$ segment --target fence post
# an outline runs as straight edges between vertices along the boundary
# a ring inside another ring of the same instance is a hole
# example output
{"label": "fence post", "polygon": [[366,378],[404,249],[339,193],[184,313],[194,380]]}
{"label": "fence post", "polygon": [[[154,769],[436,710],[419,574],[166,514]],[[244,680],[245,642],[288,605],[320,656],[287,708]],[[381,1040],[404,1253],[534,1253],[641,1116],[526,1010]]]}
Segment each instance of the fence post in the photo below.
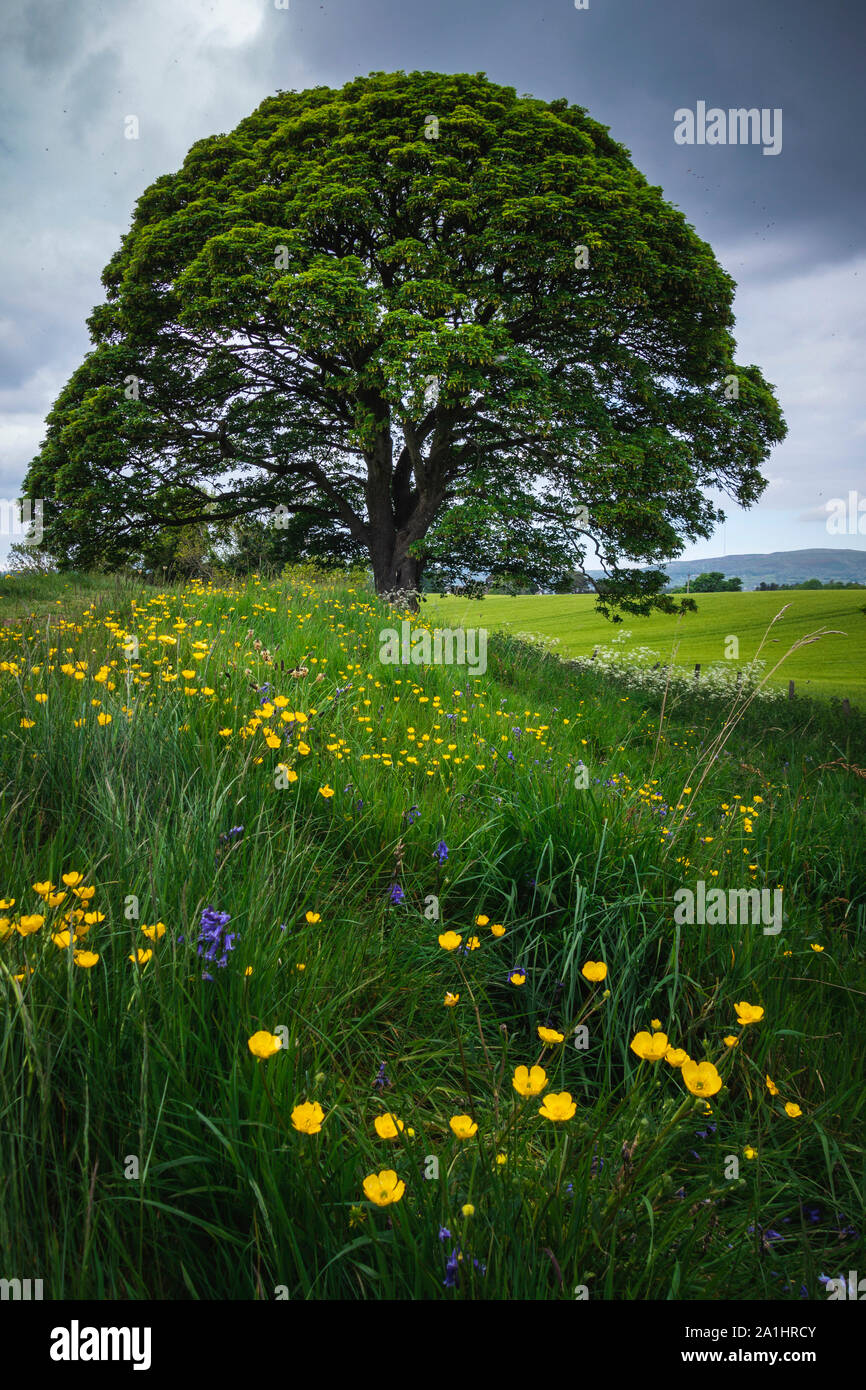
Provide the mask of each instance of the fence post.
{"label": "fence post", "polygon": [[795,681],[790,679],[788,689],[788,700],[794,700],[795,685]]}
{"label": "fence post", "polygon": [[694,670],[694,678],[696,682],[700,677],[701,665],[700,663],[696,663]]}
{"label": "fence post", "polygon": [[849,699],[846,696],[841,703],[841,708],[844,715],[849,716],[851,712]]}

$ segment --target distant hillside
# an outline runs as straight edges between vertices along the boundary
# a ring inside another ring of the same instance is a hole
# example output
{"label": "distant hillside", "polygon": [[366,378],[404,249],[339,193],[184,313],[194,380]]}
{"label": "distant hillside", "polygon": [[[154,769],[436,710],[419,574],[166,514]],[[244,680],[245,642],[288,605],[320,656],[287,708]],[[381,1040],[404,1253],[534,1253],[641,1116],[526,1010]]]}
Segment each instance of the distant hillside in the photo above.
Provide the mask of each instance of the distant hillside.
{"label": "distant hillside", "polygon": [[761,583],[799,583],[815,577],[823,582],[831,580],[866,582],[866,550],[815,548],[765,554],[745,554],[686,561],[674,561],[663,567],[674,584],[680,584],[704,571],[720,571],[727,577],[740,576],[745,589],[754,589]]}

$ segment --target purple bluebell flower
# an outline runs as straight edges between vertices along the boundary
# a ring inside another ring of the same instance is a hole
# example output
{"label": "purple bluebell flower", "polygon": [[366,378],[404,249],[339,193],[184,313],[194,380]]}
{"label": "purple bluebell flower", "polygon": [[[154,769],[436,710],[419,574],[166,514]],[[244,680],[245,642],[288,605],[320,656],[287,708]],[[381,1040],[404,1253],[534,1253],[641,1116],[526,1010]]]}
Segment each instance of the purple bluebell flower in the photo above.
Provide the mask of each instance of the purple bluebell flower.
{"label": "purple bluebell flower", "polygon": [[381,1090],[392,1085],[386,1074],[386,1065],[383,1061],[380,1065],[377,1075],[374,1081],[374,1086]]}
{"label": "purple bluebell flower", "polygon": [[437,844],[433,853],[440,865],[446,861],[449,853],[447,844],[441,839]]}
{"label": "purple bluebell flower", "polygon": [[451,1233],[449,1229],[441,1225],[438,1232],[438,1240],[442,1241],[451,1239]]}
{"label": "purple bluebell flower", "polygon": [[458,1287],[459,1281],[459,1252],[453,1248],[447,1260],[443,1283],[445,1287],[450,1288]]}
{"label": "purple bluebell flower", "polygon": [[399,905],[404,901],[405,895],[400,884],[396,882],[391,886],[389,893],[389,900],[392,905]]}

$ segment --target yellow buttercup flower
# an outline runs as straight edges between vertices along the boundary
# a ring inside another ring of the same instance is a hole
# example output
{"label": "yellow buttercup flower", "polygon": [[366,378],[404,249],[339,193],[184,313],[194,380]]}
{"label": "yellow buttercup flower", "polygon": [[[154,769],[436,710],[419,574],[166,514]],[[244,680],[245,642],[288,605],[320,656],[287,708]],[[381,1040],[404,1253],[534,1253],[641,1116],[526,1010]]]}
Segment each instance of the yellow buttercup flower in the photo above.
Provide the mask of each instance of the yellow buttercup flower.
{"label": "yellow buttercup flower", "polygon": [[660,1030],[662,1027],[662,1022],[658,1019],[652,1019],[651,1022],[651,1028],[654,1030]]}
{"label": "yellow buttercup flower", "polygon": [[739,1038],[734,1035],[726,1035],[723,1040],[725,1046],[729,1048],[733,1048],[739,1045]]}
{"label": "yellow buttercup flower", "polygon": [[141,930],[147,938],[153,941],[160,939],[165,935],[166,929],[165,925],[161,921],[151,925],[146,925],[142,924]]}
{"label": "yellow buttercup flower", "polygon": [[460,997],[459,992],[455,994],[449,991],[445,993],[444,1004],[445,1007],[454,1007],[458,1002]]}
{"label": "yellow buttercup flower", "polygon": [[260,1060],[268,1059],[281,1049],[282,1045],[281,1038],[266,1031],[258,1031],[248,1039],[249,1050]]}
{"label": "yellow buttercup flower", "polygon": [[608,968],[606,964],[601,962],[587,961],[582,968],[581,973],[589,982],[599,982],[605,979],[608,972]]}
{"label": "yellow buttercup flower", "polygon": [[32,934],[38,930],[43,924],[45,919],[43,914],[22,914],[19,920],[18,927],[19,933],[23,936]]}
{"label": "yellow buttercup flower", "polygon": [[547,1044],[552,1045],[564,1042],[564,1035],[558,1032],[557,1030],[539,1025],[537,1030],[539,1038]]}
{"label": "yellow buttercup flower", "polygon": [[721,1089],[722,1080],[716,1068],[712,1063],[705,1061],[699,1063],[692,1061],[687,1061],[682,1068],[682,1076],[688,1090],[696,1096],[706,1096],[715,1094]]}
{"label": "yellow buttercup flower", "polygon": [[512,1084],[515,1090],[521,1095],[527,1098],[537,1096],[544,1090],[548,1083],[548,1078],[544,1069],[537,1065],[527,1068],[524,1064],[515,1068]]}
{"label": "yellow buttercup flower", "polygon": [[643,1060],[657,1061],[664,1057],[668,1049],[668,1039],[666,1034],[662,1032],[650,1033],[645,1030],[637,1032],[630,1045],[631,1049]]}
{"label": "yellow buttercup flower", "polygon": [[558,1123],[571,1119],[576,1112],[576,1105],[567,1091],[560,1093],[551,1093],[546,1096],[538,1112],[543,1118]]}
{"label": "yellow buttercup flower", "polygon": [[453,951],[459,946],[462,940],[462,936],[452,930],[439,935],[438,940],[440,946],[447,951]]}
{"label": "yellow buttercup flower", "polygon": [[152,949],[137,949],[134,953],[130,954],[128,958],[131,962],[136,963],[141,966],[146,965],[151,959],[153,955]]}
{"label": "yellow buttercup flower", "polygon": [[388,1111],[384,1114],[375,1117],[374,1124],[376,1131],[380,1138],[387,1139],[392,1139],[397,1137],[399,1133],[404,1129],[404,1123]]}
{"label": "yellow buttercup flower", "polygon": [[768,1074],[765,1078],[767,1088],[770,1094],[774,1096],[779,1095],[779,1090]]}
{"label": "yellow buttercup flower", "polygon": [[62,881],[68,888],[73,888],[80,884],[83,880],[84,874],[74,871],[62,875]]}
{"label": "yellow buttercup flower", "polygon": [[491,924],[490,929],[492,935],[496,938],[500,938],[505,935],[506,930],[505,926],[502,924]]}
{"label": "yellow buttercup flower", "polygon": [[322,1108],[318,1101],[301,1103],[293,1109],[291,1115],[291,1120],[294,1128],[299,1132],[310,1135],[314,1135],[320,1132],[325,1116]]}
{"label": "yellow buttercup flower", "polygon": [[489,917],[484,915],[480,915],[475,918],[476,925],[482,927],[488,925],[489,921]]}
{"label": "yellow buttercup flower", "polygon": [[319,788],[319,793],[326,800],[334,796],[334,789],[327,785]]}
{"label": "yellow buttercup flower", "polygon": [[472,1217],[475,1213],[475,1209],[474,1205],[470,1203],[466,1203],[461,1208],[461,1215],[466,1218]]}
{"label": "yellow buttercup flower", "polygon": [[472,1138],[477,1132],[478,1128],[477,1123],[473,1122],[470,1116],[466,1115],[453,1116],[449,1121],[449,1126],[457,1138],[462,1139]]}
{"label": "yellow buttercup flower", "polygon": [[401,1200],[405,1191],[405,1183],[399,1179],[394,1170],[383,1170],[376,1174],[372,1174],[364,1179],[363,1188],[366,1198],[377,1205],[383,1207]]}
{"label": "yellow buttercup flower", "polygon": [[758,1022],[763,1018],[765,1010],[763,1006],[752,1005],[745,1001],[735,1003],[734,1007],[737,1014],[737,1020],[740,1025],[743,1026]]}
{"label": "yellow buttercup flower", "polygon": [[317,923],[322,919],[319,913],[308,911],[305,915],[305,919],[307,923],[313,925]]}
{"label": "yellow buttercup flower", "polygon": [[[55,886],[48,879],[47,881],[34,883],[32,886],[34,891],[41,897],[46,898],[54,892]],[[15,899],[0,901],[0,908],[7,908],[13,906]]]}
{"label": "yellow buttercup flower", "polygon": [[754,1160],[757,1156],[757,1150],[751,1146],[746,1146],[743,1151],[745,1157],[749,1160]]}
{"label": "yellow buttercup flower", "polygon": [[76,950],[73,954],[74,963],[79,967],[87,969],[92,968],[98,961],[100,957],[98,953],[84,950]]}
{"label": "yellow buttercup flower", "polygon": [[66,930],[52,935],[52,942],[59,948],[68,948],[72,940],[72,931]]}
{"label": "yellow buttercup flower", "polygon": [[801,1116],[803,1112],[798,1104],[791,1102],[787,1102],[784,1107],[786,1114],[791,1118],[795,1118]]}
{"label": "yellow buttercup flower", "polygon": [[687,1052],[683,1049],[669,1047],[664,1055],[667,1062],[674,1068],[681,1068],[689,1059]]}

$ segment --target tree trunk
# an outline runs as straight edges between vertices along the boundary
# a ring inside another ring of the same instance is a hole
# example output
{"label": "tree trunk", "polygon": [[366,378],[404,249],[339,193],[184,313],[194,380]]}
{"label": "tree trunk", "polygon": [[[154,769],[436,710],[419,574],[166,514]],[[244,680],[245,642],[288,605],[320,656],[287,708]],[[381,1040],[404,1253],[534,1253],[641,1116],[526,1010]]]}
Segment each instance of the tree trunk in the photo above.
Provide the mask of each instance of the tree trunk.
{"label": "tree trunk", "polygon": [[417,595],[420,585],[423,562],[405,553],[401,555],[398,548],[389,554],[380,549],[371,553],[375,587],[378,596],[386,598],[399,595],[402,602],[403,598],[412,612],[418,611],[418,602]]}

